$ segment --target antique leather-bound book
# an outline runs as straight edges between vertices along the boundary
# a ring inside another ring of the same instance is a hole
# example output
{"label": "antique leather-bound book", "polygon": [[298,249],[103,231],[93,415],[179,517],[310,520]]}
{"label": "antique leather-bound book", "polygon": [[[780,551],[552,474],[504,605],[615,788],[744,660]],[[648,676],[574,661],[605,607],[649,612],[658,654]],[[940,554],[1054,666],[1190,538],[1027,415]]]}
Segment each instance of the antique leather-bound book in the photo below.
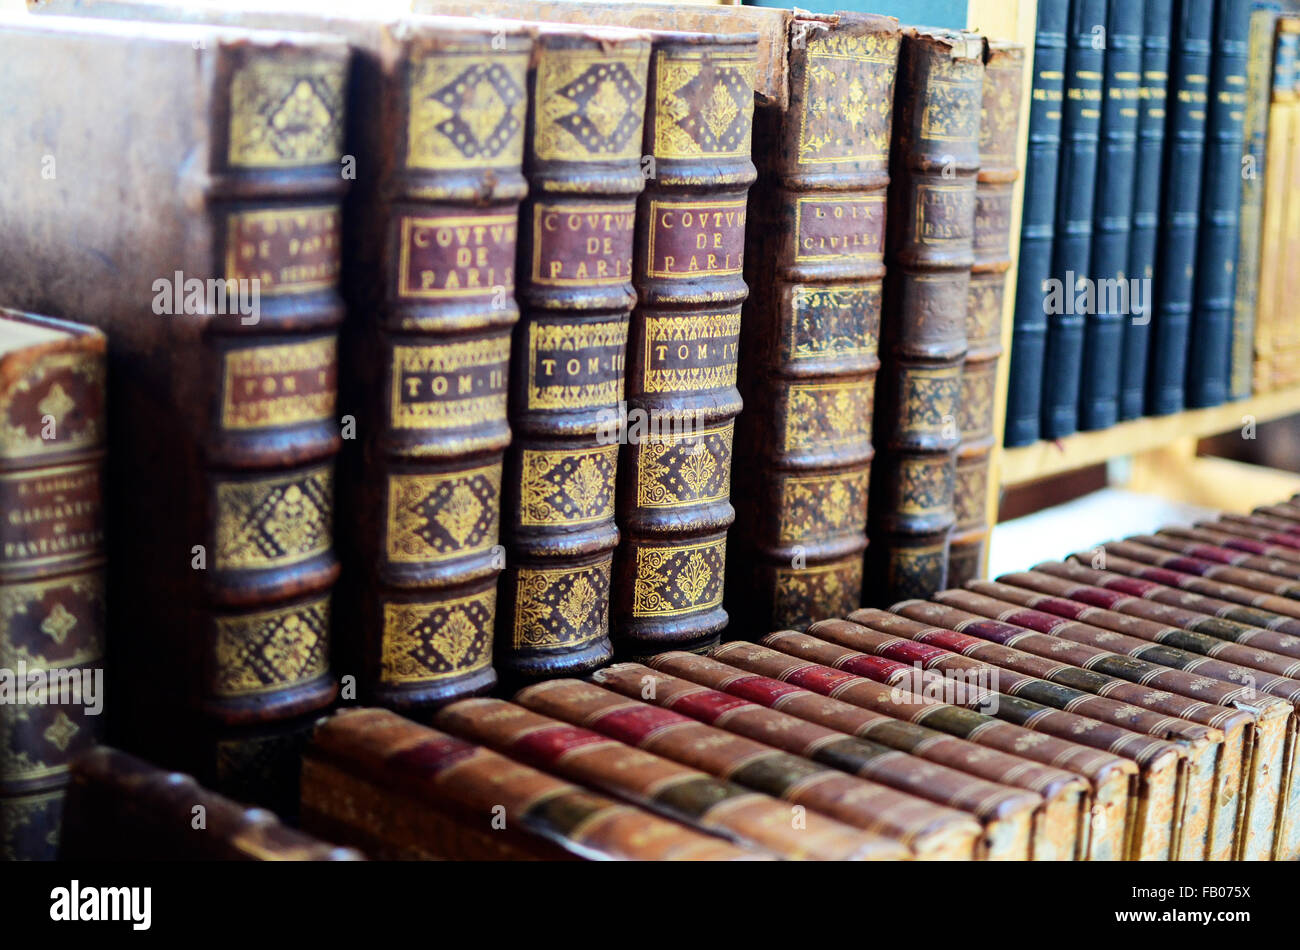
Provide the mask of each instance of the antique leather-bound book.
{"label": "antique leather-bound book", "polygon": [[983,79],[983,39],[976,34],[908,29],[903,33],[895,100],[895,132],[891,155],[885,288],[880,337],[881,364],[874,417],[876,453],[871,476],[866,598],[870,603],[925,595],[946,585],[950,533],[955,522],[954,487],[962,370],[966,350],[965,317],[971,276]]}
{"label": "antique leather-bound book", "polygon": [[[1276,279],[1277,308],[1272,331],[1272,376],[1274,389],[1288,389],[1300,382],[1300,331],[1292,318],[1290,303],[1300,292],[1300,276],[1289,264],[1300,252],[1300,202],[1293,184],[1300,180],[1300,60],[1290,74],[1292,93],[1288,107],[1290,113],[1289,138],[1283,172],[1285,201],[1281,229],[1278,273]],[[1289,19],[1288,34],[1300,29],[1300,23]],[[1282,78],[1287,76],[1285,69]]]}
{"label": "antique leather-bound book", "polygon": [[[1177,658],[1161,647],[1138,656],[1111,647],[1124,639],[1120,635],[1039,610],[1024,608],[977,591],[947,591],[937,599],[957,610],[942,621],[956,630],[1062,662],[1069,663],[1213,706],[1249,710],[1256,720],[1249,756],[1243,751],[1244,775],[1241,816],[1238,821],[1237,856],[1267,857],[1278,840],[1290,840],[1286,830],[1277,828],[1277,819],[1294,794],[1293,768],[1289,765],[1295,725],[1289,704],[1256,691],[1252,685],[1221,681],[1176,665]],[[975,585],[996,592],[1002,585]],[[1165,697],[1151,696],[1150,701],[1168,702]],[[1193,703],[1189,716],[1199,708]]]}
{"label": "antique leather-bound book", "polygon": [[100,738],[105,717],[104,556],[102,481],[105,447],[105,337],[97,329],[0,308],[0,511],[0,666],[24,699],[11,695],[0,707],[0,860],[50,860],[56,855],[70,760]]}
{"label": "antique leather-bound book", "polygon": [[1182,554],[1132,541],[1107,542],[1102,548],[1106,555],[1106,565],[1111,568],[1114,554],[1120,558],[1229,584],[1255,591],[1257,595],[1271,595],[1291,600],[1300,600],[1300,583],[1262,571],[1222,564],[1203,558]]}
{"label": "antique leather-bound book", "polygon": [[435,724],[451,733],[487,746],[520,761],[627,800],[639,806],[750,848],[766,851],[787,860],[840,860],[851,855],[856,836],[847,826],[819,814],[805,815],[805,827],[796,827],[787,803],[588,730],[498,699],[472,699],[453,704],[436,715]]}
{"label": "antique leather-bound book", "polygon": [[363,860],[363,856],[353,849],[335,846],[287,826],[268,810],[244,806],[197,784],[190,776],[164,770],[109,746],[98,746],[77,757],[72,764],[61,859],[76,861],[192,861],[338,861]]}
{"label": "antique leather-bound book", "polygon": [[921,761],[883,745],[845,734],[636,663],[626,663],[596,671],[594,681],[632,698],[645,698],[656,705],[851,774],[870,779],[938,806],[928,810],[915,808],[918,817],[930,811],[930,825],[910,840],[919,858],[945,859],[1028,857],[1032,822],[1043,801],[1038,795],[987,782],[944,767]]}
{"label": "antique leather-bound book", "polygon": [[809,635],[783,631],[764,637],[762,643],[812,661],[884,682],[891,680],[918,683],[957,705],[983,712],[1033,730],[1112,753],[1134,761],[1139,766],[1138,803],[1132,817],[1126,854],[1132,858],[1171,859],[1176,851],[1184,811],[1187,750],[1181,746],[1073,711],[1068,699],[1049,689],[1031,691],[1042,702],[1023,698],[1001,687],[1005,674],[967,684],[960,690],[947,689],[944,675],[927,670],[927,659],[938,659],[933,648],[886,636],[884,642],[872,643],[871,632],[859,633],[859,641],[867,653],[818,638],[817,630],[843,621],[827,621],[811,626]]}
{"label": "antique leather-bound book", "polygon": [[347,181],[340,175],[348,51],[342,40],[316,35],[24,16],[5,19],[0,29],[0,85],[9,104],[0,156],[15,173],[0,194],[0,256],[24,266],[0,271],[0,297],[14,305],[94,323],[108,335],[108,430],[115,433],[106,482],[110,625],[118,636],[114,717],[121,741],[169,765],[189,766],[212,751],[211,733],[279,724],[325,705],[336,693],[328,668],[329,598],[339,569],[332,547],[334,460],[340,441],[335,407],[341,200]]}
{"label": "antique leather-bound book", "polygon": [[1158,244],[1146,409],[1148,414],[1161,415],[1177,412],[1184,408],[1196,270],[1196,259],[1206,131],[1214,0],[1175,0],[1171,49],[1161,222]]}
{"label": "antique leather-bound book", "polygon": [[303,764],[303,822],[307,829],[356,847],[374,858],[391,859],[500,860],[504,859],[725,860],[761,859],[765,856],[582,788],[480,746],[408,720],[389,710],[356,708],[337,713],[319,724]]}
{"label": "antique leather-bound book", "polygon": [[1090,262],[1087,276],[1095,282],[1094,314],[1087,318],[1079,401],[1079,428],[1086,431],[1106,428],[1118,421],[1124,327],[1133,317],[1133,301],[1128,270],[1140,108],[1144,0],[1109,0],[1106,11],[1104,67]]}
{"label": "antique leather-bound book", "polygon": [[[773,747],[696,721],[684,715],[621,695],[593,683],[571,680],[554,680],[525,688],[514,699],[532,710],[587,728],[680,763],[782,799],[850,826],[860,835],[865,857],[879,859],[906,856],[918,851],[918,842],[928,833],[936,814],[951,815],[951,811]],[[969,858],[973,840],[967,837],[965,857]]]}
{"label": "antique leather-bound book", "polygon": [[[859,610],[848,619],[881,633],[904,638],[952,653],[932,656],[925,661],[945,670],[960,670],[973,661],[987,664],[1000,689],[1029,697],[1046,688],[1043,681],[1067,688],[1074,697],[1070,710],[1184,743],[1188,750],[1183,818],[1174,855],[1181,859],[1231,859],[1234,851],[1243,774],[1242,765],[1251,718],[1247,712],[1220,708],[1202,716],[1195,700],[1155,702],[1149,700],[1147,688],[969,636],[945,626],[955,612],[949,607],[916,601],[894,606],[895,614]],[[825,636],[846,647],[857,647],[860,632],[844,625],[825,632]],[[1095,694],[1095,700],[1083,700],[1079,692]],[[1036,677],[1038,681],[1017,679],[1017,674]]]}
{"label": "antique leather-bound book", "polygon": [[1256,0],[1251,5],[1246,68],[1246,95],[1242,131],[1248,167],[1241,176],[1240,229],[1229,363],[1228,400],[1249,398],[1253,389],[1253,353],[1258,301],[1264,189],[1268,171],[1266,167],[1274,32],[1280,5],[1272,0]]}
{"label": "antique leather-bound book", "polygon": [[618,414],[623,396],[628,320],[636,298],[631,281],[637,198],[645,183],[641,161],[650,39],[644,34],[553,25],[539,28],[530,72],[524,167],[530,194],[521,211],[516,291],[523,316],[513,338],[510,377],[510,417],[514,440],[506,456],[502,508],[506,563],[497,605],[496,664],[499,674],[512,679],[579,673],[610,659],[609,618],[613,555],[619,536],[614,520],[618,441],[602,438],[604,419]]}
{"label": "antique leather-bound book", "polygon": [[757,109],[753,151],[760,176],[749,197],[745,278],[750,288],[741,331],[740,387],[746,407],[738,422],[732,492],[738,520],[729,537],[727,610],[735,629],[768,628],[838,615],[859,604],[862,589],[873,406],[884,260],[885,210],[896,69],[901,35],[896,22],[886,17],[843,15],[838,22],[795,20],[788,43],[789,106]]}
{"label": "antique leather-bound book", "polygon": [[[988,492],[989,464],[994,438],[994,405],[1001,345],[1007,275],[1011,265],[1010,229],[1014,185],[1018,175],[1019,108],[1024,86],[1024,48],[1012,43],[989,41],[986,46],[980,134],[980,151],[973,244],[975,256],[966,307],[966,334],[968,347],[962,371],[958,417],[961,441],[956,455],[954,501],[956,520],[950,543],[948,584],[952,586],[983,575],[989,529]],[[787,621],[785,626],[799,626],[797,622]]]}
{"label": "antique leather-bound book", "polygon": [[[1083,778],[1064,770],[1042,765],[922,726],[833,699],[769,677],[750,674],[706,656],[676,651],[653,656],[648,663],[652,668],[843,733],[865,739],[998,785],[1015,787],[1036,793],[1044,800],[1035,815],[1031,837],[1031,860],[1067,860],[1082,857],[1091,802],[1091,788]],[[725,712],[726,704],[719,703],[716,708]]]}
{"label": "antique leather-bound book", "polygon": [[491,688],[497,581],[503,558],[498,546],[503,453],[511,437],[506,415],[511,330],[519,317],[514,295],[519,203],[528,188],[522,174],[531,33],[519,24],[315,14],[286,8],[198,6],[78,0],[70,8],[89,15],[174,20],[338,33],[355,48],[351,101],[362,103],[348,131],[356,185],[344,212],[343,290],[350,315],[344,326],[342,412],[352,422],[340,470],[340,540],[348,582],[341,587],[337,610],[348,635],[338,643],[338,668],[358,678],[363,695],[394,708],[418,708]]}
{"label": "antique leather-bound book", "polygon": [[1261,232],[1256,325],[1254,342],[1253,387],[1257,394],[1274,390],[1274,336],[1283,311],[1278,289],[1283,267],[1283,245],[1287,198],[1289,191],[1291,145],[1295,127],[1295,81],[1300,30],[1300,20],[1285,15],[1277,18],[1272,64]]}
{"label": "antique leather-bound book", "polygon": [[[1121,860],[1126,854],[1130,827],[1129,812],[1138,806],[1135,763],[1107,752],[1045,735],[976,711],[937,701],[898,685],[903,679],[911,680],[912,671],[903,669],[892,684],[849,673],[769,647],[738,641],[715,648],[712,655],[723,662],[752,673],[768,676],[838,700],[924,726],[1035,762],[1069,770],[1088,779],[1092,788],[1091,805],[1085,825],[1081,829],[1081,853],[1091,860]],[[788,633],[788,637],[818,642],[801,634]],[[881,661],[876,665],[883,669],[890,661]]]}
{"label": "antique leather-bound book", "polygon": [[1132,217],[1126,273],[1130,280],[1142,281],[1142,309],[1134,307],[1132,317],[1124,322],[1119,401],[1119,420],[1128,420],[1144,416],[1151,319],[1154,313],[1153,297],[1161,207],[1163,164],[1167,115],[1171,33],[1173,28],[1173,0],[1146,0],[1144,10],[1136,170],[1133,183]]}
{"label": "antique leather-bound book", "polygon": [[1004,442],[1009,447],[1028,445],[1039,438],[1043,383],[1043,360],[1048,320],[1044,305],[1048,281],[1051,277],[1063,102],[1069,0],[1038,0],[1023,207],[1011,350]]}
{"label": "antique leather-bound book", "polygon": [[1192,330],[1189,342],[1187,376],[1187,406],[1195,408],[1219,405],[1228,399],[1233,313],[1236,290],[1243,178],[1244,116],[1247,105],[1248,44],[1250,37],[1250,7],[1240,0],[1216,0],[1201,206]]}
{"label": "antique leather-bound book", "polygon": [[1106,30],[1106,0],[1071,0],[1067,33],[1067,50],[1055,232],[1052,263],[1052,285],[1045,290],[1043,305],[1049,316],[1043,364],[1042,438],[1054,439],[1069,435],[1077,430],[1082,368],[1088,344],[1096,348],[1107,341],[1106,322],[1098,319],[1096,308],[1087,307],[1093,225],[1093,215],[1103,98],[1104,52],[1096,43],[1097,29]]}
{"label": "antique leather-bound book", "polygon": [[[643,153],[646,186],[638,201],[632,275],[638,301],[629,326],[625,382],[626,412],[609,421],[606,436],[620,439],[616,506],[620,543],[615,555],[611,602],[611,637],[617,652],[632,657],[675,646],[699,647],[715,641],[728,620],[723,604],[727,530],[735,518],[730,498],[734,420],[742,405],[736,379],[741,307],[747,293],[743,277],[747,190],[757,174],[750,156],[755,90],[773,87],[772,75],[784,71],[784,29],[789,11],[718,10],[660,5],[550,2],[497,4],[492,11],[532,18],[653,28]],[[462,10],[464,3],[417,0],[416,10]],[[772,27],[780,29],[781,47],[772,49]]]}
{"label": "antique leather-bound book", "polygon": [[1214,562],[1242,567],[1293,580],[1300,579],[1300,565],[1286,558],[1270,556],[1221,545],[1217,540],[1209,541],[1202,539],[1185,537],[1163,530],[1154,535],[1135,535],[1127,539],[1152,547],[1200,558]]}

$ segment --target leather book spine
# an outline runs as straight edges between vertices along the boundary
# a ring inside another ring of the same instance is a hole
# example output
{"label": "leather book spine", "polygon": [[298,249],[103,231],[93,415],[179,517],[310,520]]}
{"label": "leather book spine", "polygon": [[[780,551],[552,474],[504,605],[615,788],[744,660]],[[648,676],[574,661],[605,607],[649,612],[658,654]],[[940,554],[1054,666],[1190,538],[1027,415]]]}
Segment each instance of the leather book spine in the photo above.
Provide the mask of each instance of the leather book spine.
{"label": "leather book spine", "polygon": [[1024,197],[1017,278],[1004,441],[1007,447],[1024,446],[1039,439],[1043,383],[1043,357],[1048,326],[1044,303],[1051,278],[1064,87],[1069,0],[1038,0]]}
{"label": "leather book spine", "polygon": [[522,317],[514,332],[510,373],[510,421],[514,439],[505,459],[502,518],[506,560],[499,596],[495,658],[498,674],[516,680],[588,671],[610,659],[609,608],[613,555],[619,537],[614,517],[618,443],[603,437],[602,421],[617,416],[623,396],[628,320],[636,296],[631,283],[637,197],[644,187],[641,153],[650,49],[649,36],[622,37],[594,31],[548,29],[539,33],[529,74],[530,101],[524,163],[530,193],[522,208],[516,286]]}
{"label": "leather book spine", "polygon": [[919,859],[965,859],[1027,854],[1032,822],[1042,797],[997,785],[902,754],[889,747],[851,736],[639,664],[618,664],[598,672],[593,678],[603,686],[634,698],[647,693],[654,704],[735,734],[759,741],[826,766],[879,783],[914,799],[910,804],[901,798],[891,813]]}
{"label": "leather book spine", "polygon": [[[1088,779],[1093,789],[1091,809],[1085,832],[1084,851],[1091,860],[1120,860],[1126,854],[1130,809],[1137,806],[1136,765],[1127,759],[1041,733],[966,708],[940,702],[897,686],[850,673],[784,651],[785,644],[770,647],[735,641],[715,649],[714,657],[749,672],[771,677],[841,701],[889,715],[1036,762],[1070,770]],[[772,636],[793,638],[793,643],[821,643],[806,635],[790,632]]]}
{"label": "leather book spine", "polygon": [[1119,420],[1135,419],[1145,414],[1146,386],[1158,240],[1160,224],[1163,164],[1168,107],[1168,94],[1174,0],[1145,0],[1137,154],[1133,194],[1133,210],[1126,273],[1130,279],[1142,282],[1142,308],[1133,307],[1133,317],[1124,323],[1119,406]]}
{"label": "leather book spine", "polygon": [[[106,439],[106,340],[97,329],[0,309],[0,336],[7,344],[0,354],[0,570],[0,667],[11,681],[10,697],[0,706],[0,860],[51,860],[56,856],[70,760],[102,737],[105,641],[105,561],[102,484]],[[34,691],[42,688],[59,691],[53,696]],[[64,697],[62,683],[77,690]]]}
{"label": "leather book spine", "polygon": [[950,534],[955,522],[954,493],[962,366],[966,351],[965,316],[971,276],[983,78],[983,40],[977,34],[907,30],[903,35],[895,102],[895,132],[891,158],[885,286],[880,347],[882,361],[874,417],[878,453],[873,466],[869,502],[868,601],[923,595],[946,586]]}
{"label": "leather book spine", "polygon": [[508,443],[507,392],[512,329],[519,317],[514,295],[519,203],[526,193],[522,163],[531,36],[521,29],[490,31],[487,27],[462,33],[423,31],[390,36],[386,62],[374,71],[365,101],[381,103],[366,114],[378,126],[366,201],[350,243],[349,303],[356,315],[348,348],[348,412],[356,416],[359,437],[348,452],[350,590],[350,668],[360,671],[361,692],[373,702],[404,710],[422,709],[491,688],[496,681],[492,660],[498,576],[503,559],[498,545],[503,454]]}
{"label": "leather book spine", "polygon": [[[1083,857],[1083,835],[1090,810],[1090,787],[1084,779],[1065,770],[1048,767],[921,726],[817,694],[768,677],[753,675],[708,657],[681,652],[671,652],[652,657],[648,664],[654,669],[848,735],[858,737],[995,784],[1031,791],[1044,798],[1031,837],[1031,860],[1069,860]],[[986,847],[986,857],[997,852],[995,848]]]}
{"label": "leather book spine", "polygon": [[1192,528],[1171,528],[1161,529],[1161,534],[1203,541],[1230,549],[1292,562],[1300,562],[1300,537],[1283,533],[1274,533],[1251,526],[1232,525],[1228,523],[1202,523]]}
{"label": "leather book spine", "polygon": [[789,50],[790,105],[786,111],[766,106],[755,113],[755,152],[760,176],[750,195],[746,261],[749,287],[741,333],[740,387],[746,408],[738,420],[733,491],[738,519],[731,533],[727,610],[734,628],[767,628],[841,614],[859,604],[862,589],[871,444],[884,257],[886,196],[896,70],[901,34],[893,19],[862,15],[828,26],[796,20]]}
{"label": "leather book spine", "polygon": [[1079,404],[1079,429],[1087,431],[1107,428],[1118,421],[1124,327],[1133,311],[1133,296],[1128,270],[1140,105],[1144,2],[1109,0],[1105,36],[1103,101],[1095,192],[1089,278],[1094,281],[1093,312],[1086,320]]}
{"label": "leather book spine", "polygon": [[[1109,679],[1106,695],[1117,695],[1118,681],[1130,683],[1123,691],[1144,690],[1142,707],[1196,720],[1223,730],[1232,747],[1220,759],[1216,787],[1220,806],[1233,796],[1234,771],[1240,768],[1236,809],[1244,809],[1237,818],[1235,836],[1228,835],[1228,817],[1219,811],[1211,824],[1205,854],[1222,855],[1228,839],[1233,840],[1232,855],[1239,856],[1244,848],[1254,857],[1266,856],[1273,847],[1277,804],[1285,783],[1289,711],[1285,703],[1271,698],[1250,706],[1249,693],[1234,686],[1054,636],[1072,623],[1037,611],[1015,610],[991,598],[969,591],[949,591],[940,596],[944,604],[900,604],[900,612],[914,619],[943,626],[1057,664],[1068,664]],[[1251,721],[1243,727],[1239,721],[1243,711]],[[1257,802],[1249,801],[1258,792]]]}
{"label": "leather book spine", "polygon": [[1239,0],[1217,0],[1215,7],[1214,51],[1209,92],[1200,228],[1198,238],[1194,308],[1188,355],[1186,400],[1189,407],[1200,408],[1222,404],[1227,399],[1232,342],[1232,314],[1235,297],[1243,181],[1244,115],[1247,105],[1248,46],[1250,35],[1250,8]]}
{"label": "leather book spine", "polygon": [[891,829],[890,816],[880,807],[897,794],[746,738],[695,722],[688,717],[623,696],[595,684],[571,680],[553,680],[525,688],[516,697],[516,701],[534,711],[590,729],[630,745],[805,808],[832,820],[841,833],[837,842],[840,858],[887,860],[911,855],[906,833]]}
{"label": "leather book spine", "polygon": [[501,700],[477,699],[456,704],[437,715],[436,724],[459,736],[488,746],[521,761],[622,798],[647,809],[745,846],[766,850],[786,860],[836,859],[837,824],[814,814],[809,827],[799,829],[791,819],[790,806],[771,797],[585,729]]}
{"label": "leather book spine", "polygon": [[1251,4],[1246,65],[1246,98],[1242,129],[1246,166],[1241,175],[1240,228],[1229,363],[1228,400],[1247,399],[1253,392],[1253,358],[1258,302],[1264,190],[1265,186],[1273,36],[1280,6],[1274,2],[1258,0]]}
{"label": "leather book spine", "polygon": [[504,858],[662,860],[737,860],[754,855],[722,840],[582,788],[470,742],[415,723],[384,709],[352,709],[337,714],[318,725],[304,765],[303,794],[304,820],[308,828],[328,829],[337,839],[352,842],[373,857],[388,858],[500,859]]}
{"label": "leather book spine", "polygon": [[[1249,683],[1255,693],[1275,696],[1292,703],[1300,702],[1300,682],[1268,669],[1274,662],[1268,654],[1234,646],[1214,638],[1059,597],[1043,595],[1007,585],[988,582],[974,582],[970,590],[1031,609],[1082,622],[1080,626],[1060,635],[1103,648],[1230,683]],[[1236,660],[1251,659],[1251,665],[1217,657],[1232,657]],[[1295,662],[1287,658],[1281,658],[1288,665]]]}
{"label": "leather book spine", "polygon": [[1275,558],[1224,546],[1216,542],[1206,542],[1199,539],[1188,539],[1162,531],[1155,535],[1135,535],[1127,539],[1149,546],[1229,565],[1238,566],[1292,580],[1300,579],[1300,565],[1282,558]]}
{"label": "leather book spine", "polygon": [[1279,287],[1283,265],[1283,240],[1290,171],[1290,154],[1295,125],[1294,90],[1300,29],[1300,20],[1281,15],[1277,20],[1272,56],[1272,70],[1266,151],[1256,323],[1254,346],[1253,382],[1255,391],[1261,393],[1274,390],[1274,335],[1281,318]]}
{"label": "leather book spine", "polygon": [[[1290,303],[1300,291],[1300,278],[1289,264],[1300,252],[1300,200],[1292,184],[1300,179],[1300,63],[1292,76],[1287,110],[1290,116],[1289,137],[1285,162],[1284,178],[1285,201],[1282,223],[1276,292],[1277,296],[1277,315],[1273,325],[1272,381],[1274,389],[1288,389],[1300,382],[1300,333],[1291,317]],[[1289,21],[1289,31],[1298,28],[1294,21]]]}
{"label": "leather book spine", "polygon": [[1158,241],[1155,296],[1146,410],[1151,415],[1165,415],[1183,410],[1196,271],[1196,259],[1207,121],[1212,26],[1215,0],[1176,0],[1171,41],[1171,58],[1160,236]]}
{"label": "leather book spine", "polygon": [[727,530],[734,520],[730,491],[734,421],[742,406],[736,379],[742,304],[748,292],[743,277],[748,190],[757,175],[751,157],[756,48],[753,34],[712,35],[658,34],[650,60],[644,152],[655,165],[639,201],[632,276],[638,299],[629,327],[626,375],[627,424],[618,464],[617,515],[621,539],[615,558],[611,633],[616,651],[630,657],[673,647],[697,648],[715,641],[728,620],[723,601]]}
{"label": "leather book spine", "polygon": [[[66,812],[66,833],[60,859],[78,861],[119,861],[128,855],[134,861],[351,861],[364,859],[358,851],[334,846],[286,825],[266,809],[247,807],[198,785],[191,777],[159,768],[108,746],[97,746],[78,757],[73,763]],[[202,832],[196,832],[194,822],[197,808],[202,810]]]}
{"label": "leather book spine", "polygon": [[1104,52],[1096,37],[1106,29],[1106,0],[1071,0],[1067,40],[1068,44],[1052,272],[1052,282],[1044,303],[1049,318],[1043,368],[1042,438],[1054,439],[1070,435],[1077,430],[1082,368],[1085,349],[1085,325],[1095,322],[1095,309],[1087,306],[1093,224],[1093,214],[1104,89]]}
{"label": "leather book spine", "polygon": [[[1001,346],[1007,275],[1011,265],[1010,232],[1014,186],[1018,176],[1019,104],[1022,100],[1025,66],[1023,46],[990,41],[986,48],[973,246],[975,255],[966,307],[966,334],[968,347],[962,371],[958,417],[961,441],[956,455],[954,501],[956,520],[950,543],[948,585],[955,586],[983,574],[989,530],[988,493],[989,462],[994,440],[994,404]],[[847,609],[830,616],[843,616]]]}
{"label": "leather book spine", "polygon": [[247,317],[233,312],[211,317],[203,337],[201,368],[210,381],[209,432],[202,457],[209,527],[203,620],[197,627],[203,650],[193,667],[202,678],[196,702],[208,721],[235,726],[286,719],[328,705],[337,689],[329,670],[330,594],[340,571],[333,544],[335,460],[341,444],[337,414],[338,334],[344,310],[340,291],[343,179],[341,168],[348,60],[346,49],[258,49],[223,44],[216,74],[208,210],[216,235],[212,270],[231,286],[257,281],[261,310]]}

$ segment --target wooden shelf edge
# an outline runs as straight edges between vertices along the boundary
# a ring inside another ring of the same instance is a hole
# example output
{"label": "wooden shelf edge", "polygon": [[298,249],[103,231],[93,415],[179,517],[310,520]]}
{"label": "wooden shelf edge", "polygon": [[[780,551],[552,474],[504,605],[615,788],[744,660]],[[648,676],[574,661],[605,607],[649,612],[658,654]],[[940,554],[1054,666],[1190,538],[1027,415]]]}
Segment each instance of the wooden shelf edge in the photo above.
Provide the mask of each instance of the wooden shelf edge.
{"label": "wooden shelf edge", "polygon": [[1079,433],[1058,441],[1036,443],[1029,446],[1004,450],[1001,457],[1001,483],[1003,487],[1022,484],[1104,462],[1115,457],[1146,452],[1166,446],[1186,437],[1201,438],[1300,413],[1300,387],[1264,394],[1216,407],[1124,422],[1105,430]]}

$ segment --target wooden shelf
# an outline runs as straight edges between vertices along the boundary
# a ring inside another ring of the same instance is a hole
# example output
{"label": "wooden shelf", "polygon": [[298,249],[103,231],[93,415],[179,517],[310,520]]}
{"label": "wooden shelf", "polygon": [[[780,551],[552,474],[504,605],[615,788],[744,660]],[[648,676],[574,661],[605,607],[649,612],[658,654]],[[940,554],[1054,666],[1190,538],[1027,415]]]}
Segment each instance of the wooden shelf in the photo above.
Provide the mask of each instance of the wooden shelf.
{"label": "wooden shelf", "polygon": [[1039,442],[1029,446],[1005,450],[1001,457],[1001,485],[1017,485],[1106,461],[1114,457],[1151,452],[1187,438],[1197,439],[1241,428],[1252,419],[1257,424],[1300,413],[1300,387],[1261,395],[1216,407],[1124,422],[1105,430],[1078,433],[1058,441]]}

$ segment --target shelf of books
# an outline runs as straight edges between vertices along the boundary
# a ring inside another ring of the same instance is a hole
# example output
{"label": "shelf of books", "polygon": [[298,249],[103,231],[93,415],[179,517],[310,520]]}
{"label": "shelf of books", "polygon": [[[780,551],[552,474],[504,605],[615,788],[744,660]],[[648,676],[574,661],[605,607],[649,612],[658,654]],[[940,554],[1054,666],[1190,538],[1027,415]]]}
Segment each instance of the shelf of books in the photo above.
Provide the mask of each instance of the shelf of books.
{"label": "shelf of books", "polygon": [[[873,12],[609,0],[389,0],[382,10],[160,0],[46,0],[0,18],[0,691],[14,685],[6,664],[78,684],[87,702],[0,706],[0,857],[413,858],[1228,860],[1300,859],[1300,475],[1197,454],[1197,439],[1300,415],[1300,266],[1300,110],[1294,66],[1300,19],[1239,0],[975,0],[933,28]],[[1105,462],[1129,488],[1197,503],[1195,515],[1124,529],[1113,505],[1094,518],[1088,547],[1017,548],[1015,568],[990,580],[987,557],[1001,492]],[[212,834],[190,834],[192,808],[210,816]]]}

